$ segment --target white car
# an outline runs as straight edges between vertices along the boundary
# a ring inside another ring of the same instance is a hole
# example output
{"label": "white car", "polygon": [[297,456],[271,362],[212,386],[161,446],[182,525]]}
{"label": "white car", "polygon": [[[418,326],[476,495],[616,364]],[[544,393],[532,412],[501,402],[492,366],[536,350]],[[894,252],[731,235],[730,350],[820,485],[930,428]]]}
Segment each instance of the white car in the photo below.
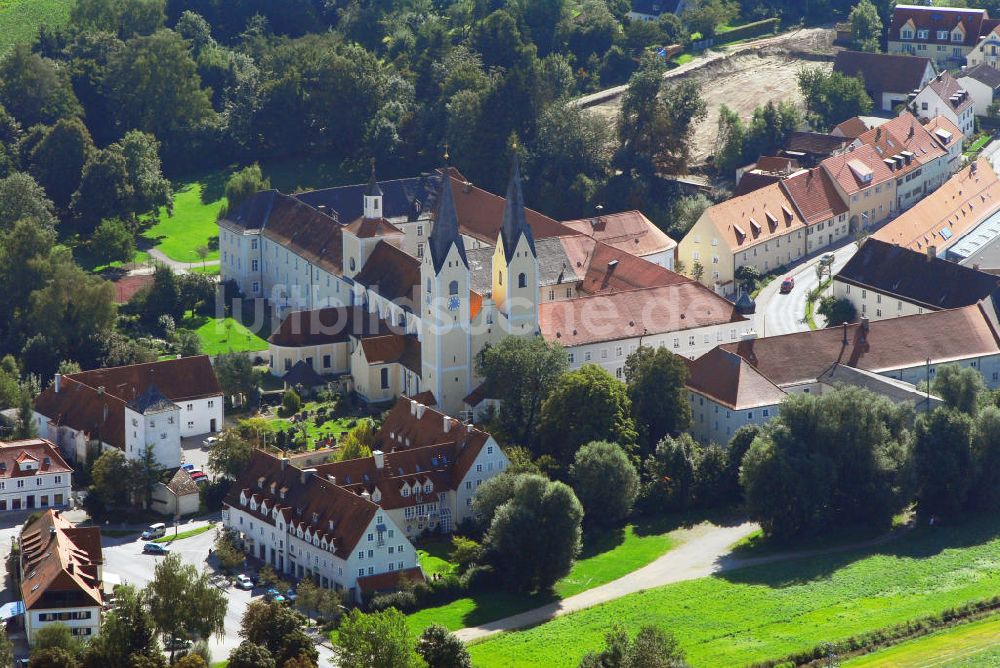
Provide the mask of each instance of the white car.
{"label": "white car", "polygon": [[212,436],[207,438],[203,442],[204,447],[211,448],[214,444],[218,442],[219,438]]}
{"label": "white car", "polygon": [[253,589],[253,583],[250,577],[244,574],[241,574],[236,577],[235,586],[240,589],[249,590]]}

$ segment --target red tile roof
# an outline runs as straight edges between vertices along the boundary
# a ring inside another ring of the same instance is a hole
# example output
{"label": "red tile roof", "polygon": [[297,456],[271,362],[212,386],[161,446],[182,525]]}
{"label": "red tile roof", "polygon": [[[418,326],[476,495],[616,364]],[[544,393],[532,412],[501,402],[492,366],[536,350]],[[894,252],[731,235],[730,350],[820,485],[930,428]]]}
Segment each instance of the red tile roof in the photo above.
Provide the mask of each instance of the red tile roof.
{"label": "red tile roof", "polygon": [[840,195],[828,174],[821,168],[815,168],[810,170],[801,172],[783,181],[781,185],[806,223],[811,224],[823,221],[847,212],[849,207],[846,202]]}
{"label": "red tile roof", "polygon": [[280,347],[296,347],[320,345],[348,341],[351,336],[360,337],[385,334],[392,332],[392,325],[382,320],[377,312],[369,312],[361,307],[328,307],[319,309],[292,312],[287,315],[267,340],[271,344]]}
{"label": "red tile roof", "polygon": [[[983,23],[988,17],[986,10],[948,7],[932,7],[900,4],[895,6],[888,32],[888,40],[953,45],[976,46],[983,31]],[[960,43],[951,42],[950,33],[960,23],[964,29],[964,40]],[[910,21],[914,28],[914,39],[902,40],[900,31]],[[916,32],[919,28],[929,30],[927,38],[916,40]],[[947,30],[949,34],[946,40],[938,40],[937,30]]]}
{"label": "red tile roof", "polygon": [[[898,175],[918,168],[919,164],[914,161],[900,169],[891,169],[882,161],[890,156],[881,154],[874,145],[864,144],[852,150],[823,160],[821,166],[841,187],[849,195],[895,179]],[[863,173],[871,173],[871,180],[864,180]]]}
{"label": "red tile roof", "polygon": [[371,219],[362,217],[353,221],[344,227],[345,230],[353,234],[359,238],[369,238],[403,234],[403,232],[389,221],[383,218]]}
{"label": "red tile roof", "polygon": [[[62,458],[57,447],[49,441],[42,439],[30,439],[5,443],[0,440],[0,479],[27,477],[43,474],[58,473],[72,473],[73,469]],[[32,470],[22,470],[20,464],[26,461],[32,461],[37,463],[37,467]]]}
{"label": "red tile roof", "polygon": [[612,293],[558,301],[547,301],[539,304],[539,324],[542,336],[548,341],[556,341],[567,347],[620,339],[673,332],[713,325],[746,322],[745,318],[737,312],[734,304],[697,282],[688,279],[681,283],[665,286]]}
{"label": "red tile roof", "polygon": [[419,303],[420,261],[393,245],[383,240],[378,242],[358,274],[354,276],[355,281],[371,289],[386,299],[411,309]]}
{"label": "red tile roof", "polygon": [[572,229],[616,248],[637,256],[643,256],[675,249],[678,244],[655,225],[639,211],[634,210],[591,218],[568,221],[562,223]]}
{"label": "red tile roof", "polygon": [[395,589],[399,587],[400,581],[404,579],[412,583],[423,582],[424,578],[422,570],[418,567],[415,567],[398,571],[392,571],[380,574],[362,577],[357,579],[357,585],[362,592],[370,593]]}
{"label": "red tile roof", "polygon": [[361,340],[362,351],[369,365],[376,365],[398,363],[417,374],[421,374],[421,346],[415,335],[391,334],[368,337]]}
{"label": "red tile roof", "polygon": [[[934,91],[943,102],[949,105],[956,115],[960,115],[975,103],[972,98],[968,93],[949,72],[946,70],[937,75],[927,86]],[[952,101],[952,96],[959,96],[958,101]]]}
{"label": "red tile roof", "polygon": [[988,355],[1000,354],[1000,341],[981,303],[963,308],[871,321],[866,333],[861,323],[824,329],[738,342],[721,346],[726,351],[738,354],[775,385],[782,387],[792,384],[814,381],[835,363],[877,373],[922,365],[929,359],[935,364]]}
{"label": "red tile roof", "polygon": [[780,183],[774,183],[757,190],[708,207],[703,215],[708,217],[729,249],[734,251],[764,243],[776,237],[785,235],[796,229],[802,229],[806,223],[785,190]]}
{"label": "red tile roof", "polygon": [[720,404],[736,410],[779,404],[787,394],[740,356],[730,351],[717,347],[695,360],[687,361],[688,369],[688,379],[686,385],[689,390],[705,396]]}
{"label": "red tile roof", "polygon": [[343,249],[342,228],[333,218],[293,197],[276,192],[264,225],[262,235],[275,241],[316,266],[334,275],[342,274]]}
{"label": "red tile roof", "polygon": [[624,291],[657,286],[663,286],[686,282],[690,279],[658,265],[582,234],[575,234],[559,238],[567,257],[572,264],[570,270],[582,279],[578,286],[578,291],[588,295]]}
{"label": "red tile roof", "polygon": [[833,132],[847,138],[853,139],[858,137],[870,129],[868,125],[859,117],[855,116],[846,120],[835,126]]}
{"label": "red tile roof", "polygon": [[56,511],[50,508],[23,529],[21,534],[22,568],[21,596],[28,610],[99,606],[103,603],[99,567],[103,562],[99,527],[76,528]]}
{"label": "red tile roof", "polygon": [[[451,174],[452,189],[459,226],[462,233],[491,245],[495,244],[500,231],[505,203],[505,198],[481,189],[464,180],[453,170]],[[534,240],[573,233],[566,226],[536,211],[526,208],[524,212]]]}

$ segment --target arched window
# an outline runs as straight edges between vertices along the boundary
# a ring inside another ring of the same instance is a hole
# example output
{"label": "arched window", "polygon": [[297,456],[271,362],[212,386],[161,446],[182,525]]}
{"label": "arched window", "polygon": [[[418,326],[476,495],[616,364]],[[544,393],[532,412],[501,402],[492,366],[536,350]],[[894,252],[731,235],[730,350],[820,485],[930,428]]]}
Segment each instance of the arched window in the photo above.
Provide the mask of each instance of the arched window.
{"label": "arched window", "polygon": [[453,296],[458,295],[458,282],[453,280],[449,284],[449,295]]}
{"label": "arched window", "polygon": [[526,288],[526,276],[524,273],[520,273],[518,277],[518,287],[521,288]]}
{"label": "arched window", "polygon": [[426,282],[426,290],[427,294],[432,292],[432,282],[431,278],[428,278]]}
{"label": "arched window", "polygon": [[349,263],[351,272],[352,271],[354,271],[356,267],[356,262],[354,257],[351,257]]}
{"label": "arched window", "polygon": [[500,272],[498,272],[498,283],[501,287],[503,284],[503,275],[502,271]]}

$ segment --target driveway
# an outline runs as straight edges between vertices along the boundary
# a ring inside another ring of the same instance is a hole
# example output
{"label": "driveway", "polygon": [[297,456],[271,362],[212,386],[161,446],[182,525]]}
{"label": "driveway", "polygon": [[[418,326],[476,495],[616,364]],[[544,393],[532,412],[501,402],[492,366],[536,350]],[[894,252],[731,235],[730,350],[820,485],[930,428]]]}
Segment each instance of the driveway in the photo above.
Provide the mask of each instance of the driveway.
{"label": "driveway", "polygon": [[[836,275],[857,251],[857,244],[850,238],[838,247],[830,247],[788,270],[785,274],[776,278],[761,290],[756,299],[758,320],[763,336],[774,336],[809,330],[808,325],[805,320],[805,310],[808,293],[818,286],[816,267],[823,254],[833,253],[835,258],[831,272]],[[787,294],[780,294],[779,289],[784,277],[792,277],[796,281],[793,290]],[[823,317],[816,315],[817,326],[824,326]]]}

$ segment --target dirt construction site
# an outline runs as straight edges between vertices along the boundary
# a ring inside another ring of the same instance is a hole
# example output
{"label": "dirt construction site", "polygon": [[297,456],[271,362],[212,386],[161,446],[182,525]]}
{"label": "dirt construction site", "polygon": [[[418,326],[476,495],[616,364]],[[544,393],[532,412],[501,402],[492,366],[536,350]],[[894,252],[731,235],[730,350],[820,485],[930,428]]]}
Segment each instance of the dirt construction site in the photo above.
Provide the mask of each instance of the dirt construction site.
{"label": "dirt construction site", "polygon": [[[692,152],[692,167],[701,164],[714,152],[720,107],[723,103],[747,121],[755,108],[769,101],[790,100],[802,107],[802,99],[798,90],[797,73],[804,67],[817,67],[830,71],[833,57],[839,48],[833,45],[835,30],[826,28],[805,28],[773,37],[710,51],[681,66],[669,71],[665,76],[672,81],[693,80],[698,82],[707,105],[707,117],[696,124]],[[614,121],[618,113],[622,96],[610,92],[602,97],[592,96],[594,104],[584,103],[591,111]]]}

